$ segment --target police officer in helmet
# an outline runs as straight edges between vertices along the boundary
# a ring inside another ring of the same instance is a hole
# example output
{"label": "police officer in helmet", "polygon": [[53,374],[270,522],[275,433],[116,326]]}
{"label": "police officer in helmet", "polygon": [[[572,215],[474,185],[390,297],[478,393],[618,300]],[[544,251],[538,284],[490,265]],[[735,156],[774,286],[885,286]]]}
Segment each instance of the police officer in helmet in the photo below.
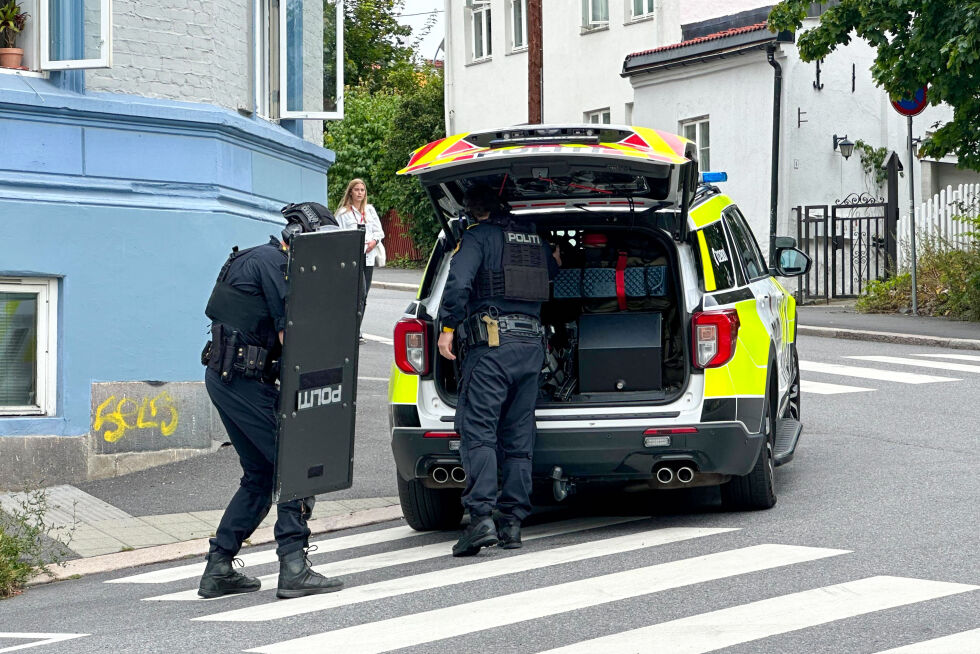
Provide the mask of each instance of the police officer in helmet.
{"label": "police officer in helmet", "polygon": [[[478,184],[464,193],[464,208],[476,222],[465,231],[453,256],[439,314],[442,330],[437,345],[442,356],[455,361],[454,342],[462,351],[462,368],[454,427],[461,437],[461,459],[467,478],[461,501],[471,520],[453,549],[453,556],[473,556],[482,548],[496,544],[509,549],[521,547],[520,523],[531,513],[531,457],[535,435],[534,412],[544,354],[544,328],[540,319],[541,303],[549,299],[549,282],[559,268],[549,246],[530,225],[519,223],[508,214],[494,189]],[[496,525],[491,517],[495,508],[498,513]]]}
{"label": "police officer in helmet", "polygon": [[[201,359],[207,366],[205,378],[207,391],[239,456],[243,473],[239,488],[228,505],[212,540],[198,594],[206,598],[259,590],[261,582],[234,570],[233,562],[245,539],[249,538],[271,509],[279,395],[276,384],[285,324],[287,245],[294,235],[337,224],[329,210],[317,203],[289,204],[281,210],[287,221],[281,240],[271,237],[269,243],[240,251],[236,247],[222,268],[205,312],[212,321],[212,338]],[[340,579],[326,578],[311,569],[306,553],[310,531],[306,523],[313,509],[315,497],[278,504],[275,531],[280,567],[277,597],[288,598],[339,590],[344,586]]]}

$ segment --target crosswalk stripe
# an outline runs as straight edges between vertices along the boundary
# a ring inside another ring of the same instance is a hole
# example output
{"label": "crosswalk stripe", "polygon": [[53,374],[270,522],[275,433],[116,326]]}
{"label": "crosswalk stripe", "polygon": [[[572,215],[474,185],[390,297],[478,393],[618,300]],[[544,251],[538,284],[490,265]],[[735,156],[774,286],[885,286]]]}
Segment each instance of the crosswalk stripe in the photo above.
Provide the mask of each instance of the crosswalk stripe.
{"label": "crosswalk stripe", "polygon": [[980,355],[955,354],[945,353],[917,353],[912,356],[959,360],[968,361],[973,361],[980,362]]}
{"label": "crosswalk stripe", "polygon": [[397,596],[457,584],[465,583],[616,554],[738,530],[733,528],[664,528],[616,537],[476,563],[451,569],[441,570],[349,588],[342,593],[309,596],[285,602],[275,602],[194,618],[198,621],[220,621],[253,622],[296,616],[327,609]]}
{"label": "crosswalk stripe", "polygon": [[914,373],[901,372],[837,364],[808,361],[799,361],[800,371],[819,372],[845,376],[897,382],[901,383],[916,384],[955,381],[960,381],[959,379]]}
{"label": "crosswalk stripe", "polygon": [[[406,526],[400,526],[394,528],[371,531],[353,535],[320,540],[312,543],[311,547],[316,546],[318,554],[338,551],[424,535],[433,532],[420,532]],[[106,581],[105,583],[122,583],[161,584],[189,578],[198,577],[203,573],[206,564],[202,562],[168,568]],[[247,567],[275,562],[278,560],[274,549],[259,552],[244,554],[239,557]]]}
{"label": "crosswalk stripe", "polygon": [[642,651],[646,653],[667,652],[671,654],[698,654],[859,615],[975,590],[978,586],[896,577],[878,576],[786,595],[676,620],[577,643],[540,654],[598,654]]}
{"label": "crosswalk stripe", "polygon": [[360,654],[375,654],[525,621],[694,584],[844,554],[845,550],[766,544],[639,568],[448,607],[350,627],[246,650],[266,654],[298,654],[331,651],[356,651]]}
{"label": "crosswalk stripe", "polygon": [[30,640],[32,642],[0,648],[0,653],[5,653],[17,651],[38,646],[50,644],[87,636],[90,634],[60,633],[35,633],[13,632],[0,632],[0,640],[6,639],[13,640]]}
{"label": "crosswalk stripe", "polygon": [[936,654],[940,652],[944,654],[975,654],[980,651],[980,629],[975,629],[941,637],[879,652],[876,654]]}
{"label": "crosswalk stripe", "polygon": [[800,389],[805,392],[820,394],[837,394],[872,391],[875,389],[845,385],[834,384],[805,380],[800,380]]}
{"label": "crosswalk stripe", "polygon": [[[397,550],[315,566],[314,570],[326,576],[348,575],[366,571],[421,561],[450,555],[452,542],[442,542],[435,544]],[[545,525],[537,525],[523,530],[522,537],[524,541],[566,534],[623,523],[641,520],[641,517],[614,517],[612,518],[583,518]],[[216,601],[235,596],[231,595],[206,600],[199,597],[195,589],[146,598],[143,601]],[[258,577],[262,584],[261,590],[277,588],[278,574],[271,574]]]}
{"label": "crosswalk stripe", "polygon": [[915,366],[961,372],[980,373],[980,366],[944,361],[925,361],[900,357],[873,355],[863,355],[859,356],[849,356],[846,358],[885,363]]}

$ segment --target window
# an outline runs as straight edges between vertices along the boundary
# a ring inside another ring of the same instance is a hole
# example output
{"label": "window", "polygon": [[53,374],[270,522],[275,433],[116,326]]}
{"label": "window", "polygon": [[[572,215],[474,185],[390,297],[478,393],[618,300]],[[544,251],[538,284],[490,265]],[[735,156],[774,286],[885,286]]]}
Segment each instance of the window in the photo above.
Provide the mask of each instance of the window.
{"label": "window", "polygon": [[587,112],[584,114],[585,122],[593,124],[609,124],[611,121],[611,113],[609,108],[605,108],[594,111]]}
{"label": "window", "polygon": [[709,150],[710,145],[709,130],[709,121],[707,117],[681,122],[682,135],[686,138],[695,142],[698,146],[698,166],[701,171],[711,171],[710,165]]}
{"label": "window", "polygon": [[725,210],[725,217],[736,249],[742,262],[747,278],[751,281],[768,275],[768,268],[756,241],[744,218],[735,207]]}
{"label": "window", "polygon": [[528,45],[527,28],[527,0],[509,0],[511,7],[510,15],[511,29],[511,50],[514,51],[525,49]]}
{"label": "window", "polygon": [[699,249],[702,261],[702,270],[704,275],[705,291],[710,292],[731,288],[736,284],[727,240],[721,222],[719,221],[707,226],[698,233]]}
{"label": "window", "polygon": [[609,13],[608,0],[582,0],[583,14],[583,28],[586,30],[598,29],[607,26],[609,21]]}
{"label": "window", "polygon": [[112,16],[110,0],[19,0],[20,9],[29,15],[23,31],[17,36],[16,47],[24,50],[22,65],[31,70],[38,71],[105,68],[111,67],[112,42]]}
{"label": "window", "polygon": [[53,415],[56,409],[57,297],[57,280],[37,278],[0,278],[0,415]]}
{"label": "window", "polygon": [[469,9],[471,16],[471,28],[470,32],[472,49],[471,47],[472,62],[481,61],[491,58],[492,53],[492,32],[490,4],[489,0],[470,0]]}
{"label": "window", "polygon": [[652,17],[654,10],[654,0],[631,0],[631,15],[632,19],[636,19]]}
{"label": "window", "polygon": [[286,119],[326,120],[343,118],[343,0],[279,0],[278,31],[269,33],[278,38],[278,67],[279,117]]}

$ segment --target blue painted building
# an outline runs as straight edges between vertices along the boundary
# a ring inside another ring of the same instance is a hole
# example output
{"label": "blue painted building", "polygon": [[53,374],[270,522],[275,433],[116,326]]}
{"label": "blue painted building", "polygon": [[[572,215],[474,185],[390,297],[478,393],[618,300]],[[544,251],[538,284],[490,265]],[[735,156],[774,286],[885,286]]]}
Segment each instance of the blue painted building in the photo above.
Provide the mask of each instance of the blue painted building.
{"label": "blue painted building", "polygon": [[[150,2],[102,1],[103,15],[92,15],[92,4],[71,0],[25,0],[28,9],[50,11],[52,34],[32,31],[24,35],[25,70],[0,72],[0,489],[39,480],[50,483],[113,475],[211,450],[212,439],[223,439],[203,387],[199,357],[209,323],[202,312],[217,272],[233,245],[256,245],[279,233],[282,222],[279,210],[287,202],[327,200],[327,173],[335,155],[322,147],[322,118],[334,114],[278,111],[279,90],[270,85],[277,50],[289,62],[322,63],[322,32],[303,39],[303,21],[285,31],[292,42],[268,44],[264,27],[277,19],[260,0],[157,0]],[[291,107],[330,108],[323,92],[286,65]],[[323,23],[323,3],[294,0],[281,3],[314,25]],[[191,39],[174,44],[175,14]]]}

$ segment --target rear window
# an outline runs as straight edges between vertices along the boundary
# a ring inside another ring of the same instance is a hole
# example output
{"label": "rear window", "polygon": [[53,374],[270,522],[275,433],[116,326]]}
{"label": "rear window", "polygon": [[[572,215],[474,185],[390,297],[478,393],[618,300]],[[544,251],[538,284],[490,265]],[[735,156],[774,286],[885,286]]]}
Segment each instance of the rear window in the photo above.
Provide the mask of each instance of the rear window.
{"label": "rear window", "polygon": [[[702,229],[698,237],[700,242],[703,236],[703,245],[700,249],[702,264],[705,268],[705,290],[709,292],[731,288],[735,285],[735,279],[731,255],[721,222],[718,221]],[[707,270],[709,266],[713,277],[713,289]]]}

